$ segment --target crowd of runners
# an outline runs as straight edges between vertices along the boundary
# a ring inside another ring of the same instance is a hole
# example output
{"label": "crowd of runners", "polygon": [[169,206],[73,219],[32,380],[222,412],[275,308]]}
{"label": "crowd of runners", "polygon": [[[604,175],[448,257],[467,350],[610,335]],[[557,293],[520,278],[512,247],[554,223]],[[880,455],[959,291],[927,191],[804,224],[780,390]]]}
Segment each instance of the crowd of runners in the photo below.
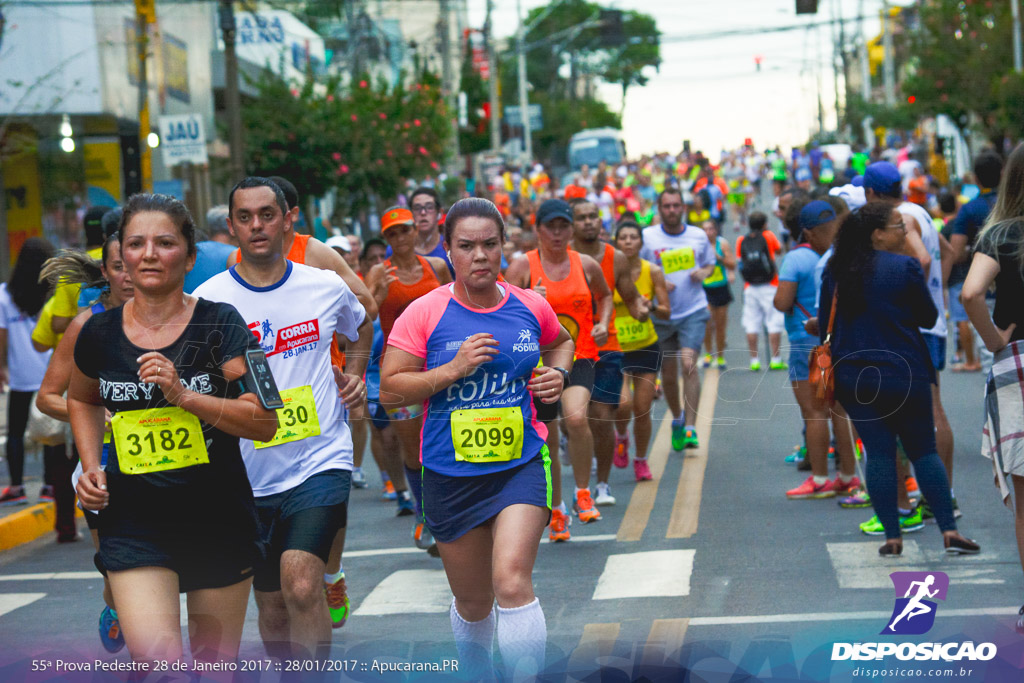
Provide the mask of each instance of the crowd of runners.
{"label": "crowd of runners", "polygon": [[[349,490],[378,485],[409,523],[405,540],[442,561],[454,597],[449,618],[462,665],[470,675],[489,677],[494,639],[511,676],[526,677],[543,665],[547,627],[530,577],[541,538],[564,544],[629,492],[610,489],[612,468],[631,468],[638,486],[656,486],[649,463],[655,401],[665,400],[672,452],[700,448],[697,426],[703,373],[727,370],[788,374],[803,426],[794,451],[777,457],[802,472],[779,500],[835,498],[843,508],[873,508],[874,516],[858,524],[863,534],[885,536],[882,556],[900,555],[903,537],[935,518],[947,553],[978,553],[979,545],[957,532],[959,509],[953,487],[953,437],[939,394],[950,332],[956,334],[954,371],[978,371],[984,363],[1007,375],[1016,351],[1018,313],[999,295],[991,318],[985,294],[993,280],[1010,295],[1024,285],[1000,264],[1021,254],[1014,203],[999,189],[1004,163],[993,151],[978,156],[973,182],[952,192],[927,183],[912,148],[851,156],[843,166],[819,150],[759,153],[748,145],[713,164],[701,155],[658,156],[615,167],[584,168],[561,188],[539,166],[526,174],[508,170],[492,180],[489,198],[466,197],[446,207],[433,186],[414,188],[380,216],[378,236],[334,235],[324,242],[297,232],[301,200],[287,178],[242,178],[200,227],[180,201],[161,195],[135,195],[121,208],[85,216],[87,252],[53,255],[47,244],[27,243],[0,298],[4,314],[4,379],[12,387],[7,448],[11,477],[0,504],[24,503],[21,442],[32,392],[42,413],[72,424],[78,467],[72,478],[57,456],[47,458],[47,495],[58,502],[58,541],[74,541],[74,494],[85,511],[105,583],[99,631],[104,647],[148,662],[182,658],[178,594],[187,592],[191,653],[197,662],[217,662],[237,656],[250,589],[255,590],[260,635],[269,654],[283,658],[323,658],[350,611],[343,564],[346,527],[361,515],[349,506]],[[1014,414],[1010,396],[990,386],[986,440],[1005,499],[1024,490],[1021,456],[997,436]],[[823,342],[832,344],[835,403],[824,397],[810,354]],[[743,343],[729,347],[729,308],[740,297]],[[1024,174],[1019,148],[1007,162],[1007,174]],[[1018,539],[1024,548],[1024,505],[1017,494]]]}

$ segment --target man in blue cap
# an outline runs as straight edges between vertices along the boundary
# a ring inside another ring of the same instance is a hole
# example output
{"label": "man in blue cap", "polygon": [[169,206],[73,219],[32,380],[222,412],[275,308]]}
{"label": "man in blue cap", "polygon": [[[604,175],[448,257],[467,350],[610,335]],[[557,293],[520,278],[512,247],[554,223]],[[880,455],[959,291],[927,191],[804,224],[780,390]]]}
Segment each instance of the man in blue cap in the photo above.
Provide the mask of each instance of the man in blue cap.
{"label": "man in blue cap", "polygon": [[852,495],[862,484],[856,477],[852,443],[846,430],[836,428],[837,450],[841,474],[833,481],[829,481],[827,455],[830,438],[829,427],[830,409],[816,399],[815,390],[809,380],[809,354],[818,341],[805,330],[804,321],[817,316],[818,281],[814,273],[819,260],[832,244],[840,224],[836,212],[827,201],[815,200],[806,204],[800,212],[798,246],[786,255],[779,272],[779,283],[774,302],[775,308],[785,313],[785,325],[790,347],[789,378],[805,424],[807,457],[812,473],[801,485],[786,492],[789,499],[823,498],[838,495]]}
{"label": "man in blue cap", "polygon": [[[862,180],[867,201],[882,201],[896,208],[902,216],[906,230],[906,254],[919,260],[925,273],[927,286],[939,313],[935,327],[921,330],[937,373],[945,368],[947,326],[943,290],[954,261],[954,249],[935,227],[929,214],[923,207],[903,200],[901,177],[897,168],[889,162],[880,161],[867,166]],[[932,387],[934,420],[936,428],[936,447],[945,466],[952,488],[953,476],[953,433],[941,402],[940,390],[938,382]],[[962,516],[954,496],[954,512],[956,517]],[[931,511],[923,510],[926,519]]]}

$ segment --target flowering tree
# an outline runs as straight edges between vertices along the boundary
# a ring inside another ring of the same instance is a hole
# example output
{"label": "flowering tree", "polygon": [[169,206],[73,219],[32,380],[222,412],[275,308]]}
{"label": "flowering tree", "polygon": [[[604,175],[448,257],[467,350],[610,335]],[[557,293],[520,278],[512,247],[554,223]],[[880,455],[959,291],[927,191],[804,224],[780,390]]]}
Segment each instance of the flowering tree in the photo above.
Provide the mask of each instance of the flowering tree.
{"label": "flowering tree", "polygon": [[407,180],[436,174],[443,160],[450,129],[446,107],[436,77],[426,72],[407,85],[389,86],[385,80],[373,84],[367,76],[344,87],[337,77],[319,82],[310,77],[301,87],[289,84],[266,72],[257,83],[258,96],[246,105],[243,112],[249,168],[264,175],[280,175],[292,181],[303,197],[317,197],[336,187],[341,203],[353,210],[367,208],[374,196],[388,203],[404,186]]}

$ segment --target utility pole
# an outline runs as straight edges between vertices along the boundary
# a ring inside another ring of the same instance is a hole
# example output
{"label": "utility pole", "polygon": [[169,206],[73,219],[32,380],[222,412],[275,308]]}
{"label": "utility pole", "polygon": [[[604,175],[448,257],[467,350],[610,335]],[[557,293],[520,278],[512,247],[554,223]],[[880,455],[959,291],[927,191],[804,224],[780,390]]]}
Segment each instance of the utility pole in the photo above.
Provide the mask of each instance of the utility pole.
{"label": "utility pole", "polygon": [[529,112],[529,105],[527,89],[527,76],[525,46],[525,26],[521,10],[521,0],[517,0],[517,14],[519,21],[517,40],[518,74],[519,98],[525,162],[524,163],[527,167],[533,163],[532,133]]}
{"label": "utility pole", "polygon": [[229,128],[230,162],[232,177],[235,183],[244,177],[244,155],[238,68],[236,48],[236,25],[232,0],[220,0],[219,11],[219,21],[225,47],[224,53],[225,75],[225,103]]}
{"label": "utility pole", "polygon": [[149,44],[149,26],[155,22],[155,0],[135,0],[136,18],[136,53],[138,61],[138,96],[141,185],[144,192],[153,192],[152,165],[152,150],[149,144],[148,137],[151,130],[148,86],[147,63]]}
{"label": "utility pole", "polygon": [[858,22],[859,44],[862,90],[862,97],[865,102],[871,102],[871,91],[870,68],[869,58],[866,35],[864,31],[864,0],[860,0],[858,10]]}
{"label": "utility pole", "polygon": [[883,70],[883,78],[885,102],[889,106],[894,106],[896,102],[895,91],[895,83],[894,62],[891,21],[890,8],[888,0],[883,0],[883,25],[884,29],[883,36],[884,59]]}
{"label": "utility pole", "polygon": [[839,74],[840,62],[839,55],[842,49],[841,40],[836,34],[836,29],[835,24],[840,22],[837,18],[837,0],[833,0],[831,5],[833,25],[830,29],[830,36],[833,42],[833,58],[834,101],[836,120],[836,128],[837,134],[840,130],[841,108],[839,82]]}
{"label": "utility pole", "polygon": [[451,137],[450,150],[452,167],[459,167],[459,139],[458,104],[454,74],[451,61],[450,12],[450,0],[439,0],[440,16],[440,45],[442,65],[442,80],[445,99],[448,106],[451,125]]}
{"label": "utility pole", "polygon": [[1018,73],[1024,73],[1024,58],[1022,58],[1021,18],[1019,0],[1011,0],[1011,4],[1013,23],[1014,70]]}
{"label": "utility pole", "polygon": [[487,0],[485,27],[485,39],[488,56],[489,76],[490,128],[490,145],[493,152],[497,153],[501,147],[501,115],[498,91],[498,70],[496,54],[497,46],[493,34],[492,13],[494,4],[493,0]]}

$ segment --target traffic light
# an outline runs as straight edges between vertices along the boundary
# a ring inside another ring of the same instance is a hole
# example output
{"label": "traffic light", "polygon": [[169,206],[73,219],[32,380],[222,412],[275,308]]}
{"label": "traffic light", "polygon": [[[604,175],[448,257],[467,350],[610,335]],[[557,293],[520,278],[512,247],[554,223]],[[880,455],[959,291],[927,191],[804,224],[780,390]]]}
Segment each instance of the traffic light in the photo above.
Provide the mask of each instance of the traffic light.
{"label": "traffic light", "polygon": [[818,10],[818,0],[796,0],[796,15],[805,14],[816,14]]}
{"label": "traffic light", "polygon": [[603,47],[615,47],[623,45],[625,41],[623,26],[622,10],[608,9],[602,9],[599,14],[600,30],[600,42]]}

